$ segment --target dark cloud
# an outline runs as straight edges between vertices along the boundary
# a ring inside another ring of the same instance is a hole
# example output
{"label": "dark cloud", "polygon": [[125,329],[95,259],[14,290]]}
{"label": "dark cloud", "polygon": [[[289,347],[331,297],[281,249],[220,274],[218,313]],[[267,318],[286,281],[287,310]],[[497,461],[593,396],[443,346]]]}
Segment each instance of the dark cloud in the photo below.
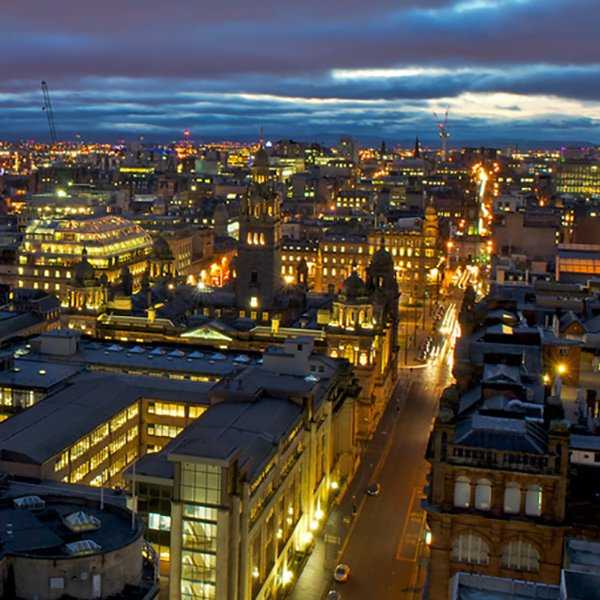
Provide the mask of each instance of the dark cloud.
{"label": "dark cloud", "polygon": [[[59,129],[65,136],[77,131],[100,135],[147,130],[164,133],[188,126],[232,137],[262,121],[285,133],[332,130],[376,130],[401,133],[415,127],[428,128],[432,103],[450,102],[470,94],[541,95],[588,103],[591,107],[584,119],[592,136],[597,135],[600,62],[595,28],[600,9],[597,0],[379,0],[369,3],[356,0],[305,0],[299,4],[270,0],[179,0],[170,3],[156,0],[54,0],[22,0],[4,8],[0,55],[3,80],[0,86],[0,125],[7,135],[31,136],[45,130],[38,82],[49,81]],[[507,127],[507,112],[521,120],[509,126],[519,132],[529,131],[521,119],[537,123],[533,130],[540,132],[556,129],[552,123],[561,123],[565,131],[583,128],[578,110],[559,121],[550,121],[543,110],[538,117],[510,95],[497,104],[498,119],[491,117],[483,108],[461,123],[460,106],[453,104],[454,122],[469,131]],[[334,70],[398,69],[423,67],[423,73],[392,77],[334,77]]]}

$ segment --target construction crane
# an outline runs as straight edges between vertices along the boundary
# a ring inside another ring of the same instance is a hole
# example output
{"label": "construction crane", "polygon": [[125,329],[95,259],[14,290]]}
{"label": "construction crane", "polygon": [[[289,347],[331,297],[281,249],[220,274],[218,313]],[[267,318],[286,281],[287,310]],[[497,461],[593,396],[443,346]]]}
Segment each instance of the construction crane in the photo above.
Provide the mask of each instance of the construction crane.
{"label": "construction crane", "polygon": [[48,87],[46,81],[42,81],[41,84],[44,102],[44,106],[42,108],[46,113],[49,129],[50,134],[51,142],[53,146],[55,145],[57,140],[56,131],[53,112],[49,94]]}
{"label": "construction crane", "polygon": [[443,121],[439,118],[436,112],[432,112],[435,118],[438,126],[438,134],[441,140],[442,146],[442,151],[441,158],[443,162],[446,160],[447,148],[447,141],[450,136],[447,126],[447,122],[449,107],[447,107],[445,111]]}

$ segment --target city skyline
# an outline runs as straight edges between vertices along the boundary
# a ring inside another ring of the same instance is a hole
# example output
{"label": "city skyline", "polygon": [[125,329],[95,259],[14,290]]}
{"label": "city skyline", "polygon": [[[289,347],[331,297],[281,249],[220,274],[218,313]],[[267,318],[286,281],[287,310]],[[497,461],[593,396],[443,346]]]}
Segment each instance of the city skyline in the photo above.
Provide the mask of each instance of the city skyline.
{"label": "city skyline", "polygon": [[61,0],[49,14],[46,5],[34,0],[12,5],[6,15],[3,42],[3,84],[0,88],[1,124],[4,139],[49,138],[39,81],[49,82],[59,139],[112,140],[142,136],[151,141],[178,139],[187,128],[197,141],[221,138],[250,139],[262,124],[270,136],[322,140],[349,133],[368,140],[407,141],[417,136],[433,145],[437,134],[433,111],[443,114],[449,106],[450,143],[597,142],[600,128],[600,105],[597,82],[600,66],[594,41],[594,21],[600,10],[593,0],[424,0],[380,1],[369,5],[355,1],[318,3],[311,0],[299,6],[283,6],[269,0],[251,4],[231,0],[205,6],[183,0],[165,10],[157,1],[84,4]]}

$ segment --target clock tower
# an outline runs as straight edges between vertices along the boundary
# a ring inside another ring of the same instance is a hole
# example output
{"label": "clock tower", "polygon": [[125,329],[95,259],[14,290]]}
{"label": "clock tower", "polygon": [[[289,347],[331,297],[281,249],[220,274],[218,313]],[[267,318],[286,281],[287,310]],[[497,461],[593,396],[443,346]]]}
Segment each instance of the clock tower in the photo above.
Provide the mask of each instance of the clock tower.
{"label": "clock tower", "polygon": [[238,253],[236,264],[236,278],[235,283],[236,303],[238,308],[256,312],[256,319],[263,310],[269,310],[274,306],[276,294],[282,289],[281,270],[281,200],[270,179],[268,156],[261,140],[259,148],[255,155],[252,166],[251,181],[248,187],[244,201],[240,221]]}

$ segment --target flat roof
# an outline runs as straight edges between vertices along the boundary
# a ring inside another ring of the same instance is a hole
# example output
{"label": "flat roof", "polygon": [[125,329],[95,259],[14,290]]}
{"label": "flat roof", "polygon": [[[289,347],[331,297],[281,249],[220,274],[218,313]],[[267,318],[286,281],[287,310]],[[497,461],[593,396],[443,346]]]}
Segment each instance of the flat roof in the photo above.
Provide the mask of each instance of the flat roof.
{"label": "flat roof", "polygon": [[[2,555],[24,555],[52,560],[57,559],[72,559],[78,555],[69,551],[67,544],[83,540],[90,540],[99,546],[92,554],[105,554],[127,546],[143,535],[143,526],[138,516],[134,519],[135,526],[132,530],[131,513],[124,509],[105,503],[102,511],[98,502],[80,497],[67,495],[38,495],[44,503],[43,509],[31,510],[24,508],[15,508],[14,501],[18,496],[13,494],[0,500],[0,546]],[[98,528],[76,532],[65,525],[64,519],[69,516],[82,511],[88,517],[92,517],[98,521]]]}
{"label": "flat roof", "polygon": [[247,467],[250,480],[259,473],[261,468],[275,452],[280,439],[292,430],[302,416],[305,408],[290,401],[270,398],[264,398],[254,402],[228,402],[214,405],[192,424],[164,450],[171,457],[186,456],[196,458],[229,462],[235,455],[239,455],[239,463],[242,468]]}
{"label": "flat roof", "polygon": [[600,451],[600,435],[589,435],[575,434],[571,433],[570,435],[569,448],[575,450],[579,449],[581,450]]}
{"label": "flat roof", "polygon": [[534,599],[559,600],[560,596],[560,588],[556,585],[550,585],[514,579],[488,576],[470,573],[458,572],[453,578],[452,600],[530,600]]}
{"label": "flat roof", "polygon": [[79,350],[71,355],[50,354],[38,352],[24,344],[15,347],[18,351],[27,352],[20,357],[20,362],[31,360],[57,363],[96,366],[102,369],[117,366],[123,370],[130,369],[145,371],[171,372],[206,377],[216,380],[240,367],[240,364],[257,364],[262,357],[257,353],[242,353],[238,351],[231,351],[200,348],[193,347],[188,344],[177,345],[151,345],[144,343],[81,340]]}
{"label": "flat roof", "polygon": [[34,388],[48,390],[61,383],[67,380],[81,370],[81,367],[77,365],[67,365],[45,360],[24,360],[20,357],[16,356],[14,362],[14,367],[4,371],[0,371],[0,386],[28,388],[29,389]]}
{"label": "flat roof", "polygon": [[4,460],[10,460],[11,455],[35,464],[44,464],[141,397],[159,400],[209,404],[208,391],[212,385],[208,383],[183,381],[156,377],[83,371],[74,376],[65,388],[61,388],[42,401],[0,423],[0,450]]}

